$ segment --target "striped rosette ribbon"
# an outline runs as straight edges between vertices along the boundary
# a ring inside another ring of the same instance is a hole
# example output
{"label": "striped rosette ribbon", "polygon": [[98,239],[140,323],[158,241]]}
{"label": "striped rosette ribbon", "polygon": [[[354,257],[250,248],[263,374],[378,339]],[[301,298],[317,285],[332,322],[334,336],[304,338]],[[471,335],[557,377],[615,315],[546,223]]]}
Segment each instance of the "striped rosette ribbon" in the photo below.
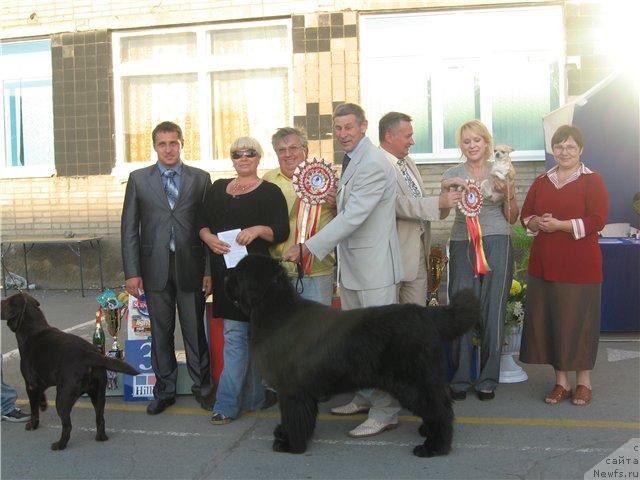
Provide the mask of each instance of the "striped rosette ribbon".
{"label": "striped rosette ribbon", "polygon": [[[299,198],[295,237],[297,243],[303,243],[316,233],[322,204],[325,203],[329,191],[336,186],[336,173],[332,165],[323,159],[314,158],[305,160],[298,165],[293,174],[292,181],[296,194]],[[314,256],[307,254],[301,261],[306,274],[310,273]]]}
{"label": "striped rosette ribbon", "polygon": [[480,211],[482,207],[483,199],[479,184],[474,179],[468,179],[466,190],[464,191],[461,199],[458,203],[458,209],[466,216],[466,220],[468,235],[470,242],[473,246],[475,254],[475,262],[473,266],[475,276],[483,275],[491,271],[486,258],[483,247],[481,227],[478,217]]}

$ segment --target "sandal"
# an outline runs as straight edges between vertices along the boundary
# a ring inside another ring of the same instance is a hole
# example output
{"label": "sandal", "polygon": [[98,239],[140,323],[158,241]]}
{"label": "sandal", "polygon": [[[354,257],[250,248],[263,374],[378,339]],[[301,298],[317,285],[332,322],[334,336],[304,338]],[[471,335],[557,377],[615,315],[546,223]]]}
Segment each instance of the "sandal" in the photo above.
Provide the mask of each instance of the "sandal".
{"label": "sandal", "polygon": [[552,405],[556,405],[560,403],[571,396],[571,390],[565,389],[562,385],[556,384],[551,392],[547,395],[546,395],[544,399],[545,403]]}
{"label": "sandal", "polygon": [[[592,390],[588,387],[584,385],[577,385],[574,395],[572,397],[572,404],[579,406],[585,406],[589,404],[592,398]],[[583,403],[576,403],[580,401]]]}
{"label": "sandal", "polygon": [[210,420],[210,423],[214,425],[223,425],[227,424],[231,422],[231,418],[221,413],[214,413]]}

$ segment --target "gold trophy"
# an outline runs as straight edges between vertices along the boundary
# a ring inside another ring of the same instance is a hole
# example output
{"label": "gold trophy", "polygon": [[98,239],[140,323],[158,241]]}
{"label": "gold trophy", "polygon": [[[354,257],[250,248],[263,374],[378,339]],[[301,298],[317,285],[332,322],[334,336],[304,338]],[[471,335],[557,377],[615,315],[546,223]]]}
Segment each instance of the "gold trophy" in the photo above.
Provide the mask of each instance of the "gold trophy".
{"label": "gold trophy", "polygon": [[438,290],[441,282],[442,276],[448,262],[448,258],[444,253],[443,249],[437,245],[431,248],[429,256],[429,278],[427,290],[428,290],[428,305],[433,306],[438,305]]}
{"label": "gold trophy", "polygon": [[111,335],[113,339],[113,343],[109,351],[110,354],[119,358],[123,358],[123,351],[118,342],[118,337],[122,324],[122,317],[123,309],[114,305],[113,309],[110,304],[108,308],[103,310],[104,314],[106,328],[109,335]]}

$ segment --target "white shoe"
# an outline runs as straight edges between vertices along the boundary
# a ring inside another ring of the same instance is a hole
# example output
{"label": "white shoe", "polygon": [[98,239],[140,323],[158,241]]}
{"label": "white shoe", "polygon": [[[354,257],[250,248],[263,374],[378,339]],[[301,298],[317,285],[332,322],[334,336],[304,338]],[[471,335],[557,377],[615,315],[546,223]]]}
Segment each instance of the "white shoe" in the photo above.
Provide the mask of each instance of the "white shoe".
{"label": "white shoe", "polygon": [[360,413],[364,413],[370,411],[368,406],[359,405],[352,401],[347,404],[337,407],[331,408],[330,412],[335,415],[352,415]]}
{"label": "white shoe", "polygon": [[383,432],[383,431],[393,429],[397,427],[399,423],[386,423],[382,422],[372,419],[367,419],[367,420],[354,429],[347,434],[352,437],[358,438],[372,436],[376,435]]}

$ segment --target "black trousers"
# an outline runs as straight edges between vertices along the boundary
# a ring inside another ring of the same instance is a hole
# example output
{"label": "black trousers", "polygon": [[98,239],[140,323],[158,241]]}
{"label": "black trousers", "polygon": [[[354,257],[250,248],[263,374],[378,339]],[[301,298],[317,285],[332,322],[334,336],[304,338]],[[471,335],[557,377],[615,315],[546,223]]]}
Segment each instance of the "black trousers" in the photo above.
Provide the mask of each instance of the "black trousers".
{"label": "black trousers", "polygon": [[175,354],[175,341],[176,305],[186,353],[187,368],[193,383],[191,389],[194,395],[208,396],[212,391],[210,356],[204,322],[204,311],[205,299],[202,291],[192,292],[181,290],[176,272],[175,255],[170,254],[169,277],[164,291],[145,291],[151,324],[152,336],[151,355],[152,365],[156,378],[154,389],[154,397],[158,399],[173,398],[176,394],[176,386],[178,369]]}

